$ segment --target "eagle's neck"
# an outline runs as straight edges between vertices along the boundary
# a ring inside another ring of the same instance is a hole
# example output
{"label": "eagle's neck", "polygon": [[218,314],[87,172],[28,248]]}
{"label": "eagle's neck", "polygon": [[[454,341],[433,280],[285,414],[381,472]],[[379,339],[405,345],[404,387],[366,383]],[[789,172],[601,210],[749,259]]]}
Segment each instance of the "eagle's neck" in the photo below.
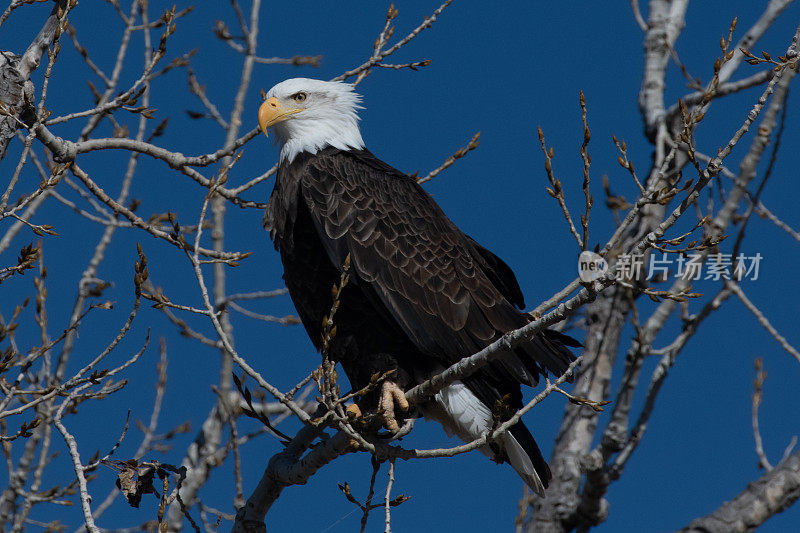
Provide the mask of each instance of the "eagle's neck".
{"label": "eagle's neck", "polygon": [[276,126],[276,134],[280,143],[280,163],[291,163],[298,154],[306,152],[312,155],[329,146],[340,150],[361,149],[365,146],[357,123],[357,119],[354,112],[324,117],[304,117],[300,115],[294,119],[286,121]]}

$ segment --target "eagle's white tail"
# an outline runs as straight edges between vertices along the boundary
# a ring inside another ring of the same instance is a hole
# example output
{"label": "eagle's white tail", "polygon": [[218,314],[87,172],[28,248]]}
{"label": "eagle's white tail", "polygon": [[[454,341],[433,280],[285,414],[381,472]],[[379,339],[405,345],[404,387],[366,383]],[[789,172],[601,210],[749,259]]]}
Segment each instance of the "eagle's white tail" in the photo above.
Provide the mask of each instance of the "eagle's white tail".
{"label": "eagle's white tail", "polygon": [[[455,381],[436,394],[434,401],[421,408],[424,417],[436,420],[442,425],[449,436],[455,435],[465,442],[469,442],[479,437],[492,427],[493,419],[491,410],[460,381]],[[537,472],[530,453],[541,455],[534,442],[533,449],[527,450],[509,430],[497,442],[502,450],[497,454],[489,445],[481,446],[480,451],[497,462],[508,461],[517,473],[534,492],[543,496],[545,487],[540,476]]]}
{"label": "eagle's white tail", "polygon": [[509,462],[517,473],[534,492],[540,496],[544,497],[544,486],[534,467],[533,462],[522,446],[510,432],[506,432],[502,437],[505,451],[508,457]]}

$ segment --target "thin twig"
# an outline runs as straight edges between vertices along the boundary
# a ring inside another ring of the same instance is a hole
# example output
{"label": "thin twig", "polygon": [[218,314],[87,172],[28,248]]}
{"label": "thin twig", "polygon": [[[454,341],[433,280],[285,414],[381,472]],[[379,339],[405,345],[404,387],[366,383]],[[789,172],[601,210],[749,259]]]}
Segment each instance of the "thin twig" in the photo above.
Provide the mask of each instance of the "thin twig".
{"label": "thin twig", "polygon": [[395,460],[393,458],[389,460],[388,481],[384,500],[385,516],[385,526],[384,533],[391,533],[391,499],[390,499],[392,487],[395,479],[394,475],[395,467]]}
{"label": "thin twig", "polygon": [[755,316],[757,320],[764,328],[781,346],[784,350],[795,358],[800,363],[800,352],[789,343],[784,336],[780,334],[761,311],[746,295],[738,283],[728,282],[726,285],[742,302],[749,311]]}
{"label": "thin twig", "polygon": [[448,168],[457,160],[463,157],[468,153],[478,147],[479,144],[480,132],[477,132],[471,139],[467,145],[459,149],[454,154],[447,158],[443,164],[431,171],[425,176],[417,179],[418,184],[422,184],[429,181]]}
{"label": "thin twig", "polygon": [[752,396],[752,424],[756,453],[759,459],[759,467],[768,471],[773,468],[764,452],[762,439],[759,427],[759,420],[758,411],[762,400],[763,386],[767,374],[763,369],[763,361],[759,356],[755,361],[756,376],[754,380],[754,392]]}

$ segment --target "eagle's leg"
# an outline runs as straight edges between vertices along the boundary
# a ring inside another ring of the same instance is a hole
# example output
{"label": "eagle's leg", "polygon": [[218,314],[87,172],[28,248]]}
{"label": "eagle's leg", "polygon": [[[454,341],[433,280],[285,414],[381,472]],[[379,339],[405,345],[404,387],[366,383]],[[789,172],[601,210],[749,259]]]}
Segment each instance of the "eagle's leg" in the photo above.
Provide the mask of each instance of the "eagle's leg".
{"label": "eagle's leg", "polygon": [[386,429],[394,433],[399,431],[400,427],[395,416],[395,409],[396,407],[405,413],[409,408],[409,404],[405,396],[404,390],[394,382],[389,380],[385,380],[381,387],[378,405],[378,416]]}

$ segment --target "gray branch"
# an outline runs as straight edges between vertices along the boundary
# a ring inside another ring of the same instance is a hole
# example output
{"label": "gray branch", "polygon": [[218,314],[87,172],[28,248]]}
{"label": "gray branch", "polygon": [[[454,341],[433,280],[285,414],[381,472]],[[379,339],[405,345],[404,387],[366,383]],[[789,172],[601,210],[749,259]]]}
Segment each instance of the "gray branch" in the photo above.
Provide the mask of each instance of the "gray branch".
{"label": "gray branch", "polygon": [[[348,451],[355,451],[356,447],[352,446],[352,442],[345,432],[339,432],[333,437],[318,445],[303,457],[305,452],[311,444],[321,433],[323,428],[307,425],[301,429],[284,450],[271,458],[260,482],[245,504],[237,513],[232,533],[259,533],[267,531],[264,521],[267,512],[279,497],[284,488],[293,485],[304,485],[310,477],[322,467]],[[326,410],[321,407],[314,416],[322,416]]]}
{"label": "gray branch", "polygon": [[[0,101],[8,109],[13,111],[17,117],[21,115],[26,100],[33,102],[33,86],[29,81],[31,75],[39,65],[43,55],[55,38],[56,30],[59,24],[59,11],[63,12],[67,5],[67,0],[58,0],[55,4],[43,27],[22,56],[17,55],[11,52],[0,52]],[[17,120],[13,117],[4,116],[0,122],[0,161],[4,157],[8,144],[15,135],[18,125]]]}
{"label": "gray branch", "polygon": [[709,515],[696,519],[679,531],[683,533],[709,533],[746,532],[753,531],[773,516],[785,510],[800,499],[800,452],[795,452],[746,488],[732,500],[725,503]]}

